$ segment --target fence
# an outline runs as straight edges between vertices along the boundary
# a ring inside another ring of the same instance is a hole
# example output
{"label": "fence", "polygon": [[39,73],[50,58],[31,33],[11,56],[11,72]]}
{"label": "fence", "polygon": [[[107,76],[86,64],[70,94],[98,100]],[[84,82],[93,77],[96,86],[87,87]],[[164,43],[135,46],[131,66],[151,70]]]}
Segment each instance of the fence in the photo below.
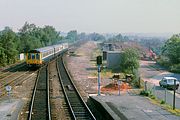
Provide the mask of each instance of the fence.
{"label": "fence", "polygon": [[[145,82],[144,89],[150,91],[157,99],[162,100],[166,103],[172,106],[173,106],[174,102],[174,91],[172,90],[168,90],[165,88],[159,87],[161,86],[156,86],[153,84],[149,82]],[[175,107],[179,109],[180,109],[180,96],[177,92],[175,98]]]}

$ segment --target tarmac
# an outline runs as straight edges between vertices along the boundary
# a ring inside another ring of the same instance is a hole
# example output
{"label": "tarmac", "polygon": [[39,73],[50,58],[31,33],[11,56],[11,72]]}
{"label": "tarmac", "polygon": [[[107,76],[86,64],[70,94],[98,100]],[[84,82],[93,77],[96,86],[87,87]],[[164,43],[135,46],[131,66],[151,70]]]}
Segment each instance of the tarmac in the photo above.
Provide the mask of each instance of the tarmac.
{"label": "tarmac", "polygon": [[5,98],[7,99],[0,100],[0,120],[16,120],[18,119],[18,115],[22,107],[22,101],[17,99],[9,99]]}
{"label": "tarmac", "polygon": [[119,95],[121,96],[115,95],[97,96],[90,96],[94,99],[103,105],[103,106],[108,112],[112,117],[113,115],[114,120],[124,120],[125,118],[129,120],[180,120],[180,116],[173,115],[173,114],[165,110],[159,106],[155,105],[149,101],[150,100],[142,96],[136,95],[137,96],[133,96],[126,94],[128,95]]}

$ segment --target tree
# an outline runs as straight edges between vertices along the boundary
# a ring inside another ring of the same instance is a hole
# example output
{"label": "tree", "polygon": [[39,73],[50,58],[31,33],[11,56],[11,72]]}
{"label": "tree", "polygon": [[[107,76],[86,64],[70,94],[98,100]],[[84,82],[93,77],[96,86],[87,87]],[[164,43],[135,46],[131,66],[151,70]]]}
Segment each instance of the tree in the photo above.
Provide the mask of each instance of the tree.
{"label": "tree", "polygon": [[180,51],[179,53],[180,49],[180,34],[178,35],[174,35],[167,41],[166,42],[164,46],[163,45],[162,54],[163,55],[169,58],[169,62],[172,64],[179,64],[180,62]]}
{"label": "tree", "polygon": [[84,32],[79,34],[78,35],[78,40],[87,40],[87,36]]}
{"label": "tree", "polygon": [[75,30],[71,30],[73,31],[69,31],[67,34],[66,39],[68,39],[70,41],[77,41],[78,36],[77,35],[77,31]]}
{"label": "tree", "polygon": [[118,42],[119,41],[123,40],[123,36],[120,34],[119,34],[115,36],[115,38]]}
{"label": "tree", "polygon": [[54,27],[50,26],[46,26],[42,29],[44,33],[43,35],[43,39],[42,39],[47,47],[47,45],[51,45],[57,43],[57,41],[61,39],[60,34],[60,32],[57,32]]}
{"label": "tree", "polygon": [[[16,59],[18,51],[16,50],[17,46],[18,37],[9,27],[5,27],[5,29],[1,32],[0,37],[1,44],[0,45],[0,56],[2,57],[2,61],[7,63],[10,64],[10,63],[14,63]],[[4,65],[5,63],[4,64],[2,63],[0,64],[2,64]]]}
{"label": "tree", "polygon": [[1,44],[0,45],[0,66],[5,66],[7,61],[6,56],[4,51],[5,51]]}
{"label": "tree", "polygon": [[129,40],[128,36],[124,36],[124,37],[119,33],[118,35],[110,37],[108,40],[109,41],[115,42],[119,42],[120,40],[120,42],[129,41]]}
{"label": "tree", "polygon": [[97,33],[93,33],[89,35],[89,39],[92,40],[97,41],[101,40],[105,40],[105,37],[102,35]]}
{"label": "tree", "polygon": [[137,50],[130,48],[129,49],[125,49],[125,50],[122,54],[121,58],[120,67],[123,72],[129,73],[133,74],[133,72],[136,68],[137,70],[139,66],[139,52],[138,54]]}
{"label": "tree", "polygon": [[36,36],[36,32],[38,28],[37,28],[35,24],[30,24],[26,22],[25,23],[21,29],[20,29],[18,34],[19,34],[20,39],[19,46],[20,46],[19,51],[23,52],[27,52],[31,49],[33,49],[36,47],[34,46],[39,46],[40,48],[41,44],[39,43],[38,45],[36,41],[38,41]]}
{"label": "tree", "polygon": [[48,25],[42,28],[38,27],[35,26],[37,25],[31,24],[30,24],[26,22],[24,25],[19,31],[20,42],[19,43],[21,47],[20,46],[19,51],[24,52],[26,52],[30,50],[31,49],[33,49],[46,46],[50,45],[55,44],[60,40],[62,40],[62,36],[61,38],[60,33],[56,31],[54,27],[50,26],[48,26]]}

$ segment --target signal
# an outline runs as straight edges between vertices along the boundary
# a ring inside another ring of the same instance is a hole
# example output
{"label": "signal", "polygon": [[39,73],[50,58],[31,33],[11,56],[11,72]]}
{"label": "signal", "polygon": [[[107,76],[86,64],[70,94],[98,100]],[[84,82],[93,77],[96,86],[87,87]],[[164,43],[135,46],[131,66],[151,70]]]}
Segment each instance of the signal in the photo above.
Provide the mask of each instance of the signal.
{"label": "signal", "polygon": [[101,65],[102,63],[102,56],[97,56],[97,65]]}

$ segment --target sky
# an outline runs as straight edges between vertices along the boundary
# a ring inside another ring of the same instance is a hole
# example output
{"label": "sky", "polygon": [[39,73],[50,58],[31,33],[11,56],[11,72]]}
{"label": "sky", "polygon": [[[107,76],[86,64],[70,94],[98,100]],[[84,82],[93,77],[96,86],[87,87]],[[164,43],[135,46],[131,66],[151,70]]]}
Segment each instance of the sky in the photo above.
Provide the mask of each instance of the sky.
{"label": "sky", "polygon": [[55,27],[57,31],[62,31],[67,32],[71,30],[76,30],[80,32],[84,32],[113,33],[124,33],[128,32],[139,33],[164,33],[168,32],[173,33],[180,33],[180,0],[0,0],[0,30],[4,29],[5,26],[10,26],[15,32],[22,27],[26,21],[29,23],[33,23],[38,26],[42,27],[45,25],[50,25]]}

